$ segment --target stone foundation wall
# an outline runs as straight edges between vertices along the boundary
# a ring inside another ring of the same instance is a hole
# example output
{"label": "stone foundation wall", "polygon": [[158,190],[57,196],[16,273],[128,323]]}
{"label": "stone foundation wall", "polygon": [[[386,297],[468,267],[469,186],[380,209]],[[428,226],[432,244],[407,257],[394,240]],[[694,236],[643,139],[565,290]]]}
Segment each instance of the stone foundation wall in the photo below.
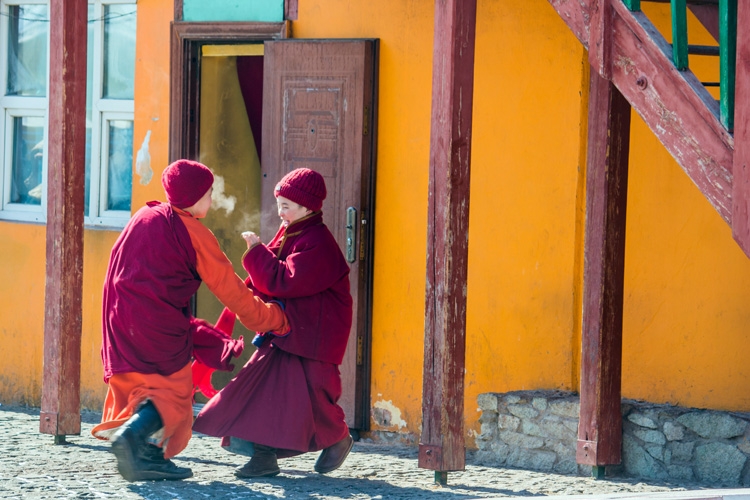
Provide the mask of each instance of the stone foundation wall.
{"label": "stone foundation wall", "polygon": [[[618,466],[608,466],[606,474],[667,481],[685,481],[714,486],[750,486],[750,414],[693,409],[623,399],[623,463]],[[591,475],[591,467],[576,464],[575,455],[577,436],[579,401],[578,394],[558,391],[518,391],[500,394],[492,393],[478,395],[481,431],[476,440],[477,446],[476,460],[481,463],[568,474]]]}

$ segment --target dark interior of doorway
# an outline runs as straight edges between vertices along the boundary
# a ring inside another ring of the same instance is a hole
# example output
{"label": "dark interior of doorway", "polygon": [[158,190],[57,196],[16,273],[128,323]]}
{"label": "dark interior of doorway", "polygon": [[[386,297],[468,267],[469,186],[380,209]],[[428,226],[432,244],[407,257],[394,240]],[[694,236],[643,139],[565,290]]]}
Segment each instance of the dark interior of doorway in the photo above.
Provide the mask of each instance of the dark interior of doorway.
{"label": "dark interior of doorway", "polygon": [[236,61],[238,78],[253,136],[258,156],[262,157],[261,151],[262,137],[263,70],[263,56],[239,56]]}

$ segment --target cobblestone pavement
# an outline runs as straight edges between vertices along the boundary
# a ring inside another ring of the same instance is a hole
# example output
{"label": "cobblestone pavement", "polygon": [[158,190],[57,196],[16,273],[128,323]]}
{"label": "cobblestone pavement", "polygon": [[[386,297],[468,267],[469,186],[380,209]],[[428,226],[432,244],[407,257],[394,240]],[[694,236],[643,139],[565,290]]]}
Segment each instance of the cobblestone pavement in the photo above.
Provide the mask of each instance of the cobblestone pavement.
{"label": "cobblestone pavement", "polygon": [[66,445],[55,445],[53,436],[39,433],[39,409],[0,405],[0,499],[112,498],[123,499],[241,499],[264,498],[293,499],[425,499],[440,498],[448,500],[565,495],[604,495],[640,492],[673,492],[685,490],[687,485],[648,483],[618,478],[596,479],[474,465],[469,451],[465,472],[449,472],[447,486],[439,487],[434,484],[434,472],[417,467],[417,447],[357,442],[345,464],[339,469],[327,475],[316,474],[312,469],[318,454],[311,454],[280,460],[281,474],[273,478],[245,480],[235,478],[232,471],[245,462],[245,458],[222,450],[218,439],[195,434],[187,449],[174,459],[177,465],[190,467],[195,475],[184,481],[127,482],[116,471],[114,456],[109,452],[109,443],[97,440],[90,435],[91,426],[99,421],[100,413],[83,412],[81,436],[68,436]]}

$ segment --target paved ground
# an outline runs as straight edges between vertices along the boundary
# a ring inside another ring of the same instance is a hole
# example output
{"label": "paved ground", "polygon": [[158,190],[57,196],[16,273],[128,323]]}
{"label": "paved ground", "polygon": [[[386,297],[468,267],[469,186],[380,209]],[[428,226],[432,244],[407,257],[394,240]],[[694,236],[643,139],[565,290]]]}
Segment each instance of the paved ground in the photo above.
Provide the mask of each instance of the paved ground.
{"label": "paved ground", "polygon": [[[427,499],[440,498],[448,500],[512,497],[535,497],[585,495],[589,498],[641,498],[650,493],[658,494],[656,498],[722,498],[719,490],[690,491],[691,485],[650,483],[614,478],[604,480],[473,465],[471,453],[467,456],[466,472],[449,473],[447,487],[434,486],[434,472],[417,468],[417,448],[358,442],[343,467],[327,475],[316,474],[312,468],[318,454],[309,454],[280,461],[282,472],[279,476],[260,480],[242,480],[234,477],[233,470],[245,462],[244,458],[222,450],[216,438],[196,434],[187,449],[174,460],[178,465],[190,467],[195,475],[188,480],[171,482],[126,482],[116,471],[114,457],[109,451],[109,443],[92,438],[89,431],[101,416],[95,412],[83,413],[82,435],[67,437],[67,445],[55,445],[53,437],[39,433],[39,409],[0,405],[0,499],[112,498],[123,499],[209,499],[213,500],[247,498],[310,499]],[[750,490],[726,490],[724,498],[734,500],[750,500]]]}

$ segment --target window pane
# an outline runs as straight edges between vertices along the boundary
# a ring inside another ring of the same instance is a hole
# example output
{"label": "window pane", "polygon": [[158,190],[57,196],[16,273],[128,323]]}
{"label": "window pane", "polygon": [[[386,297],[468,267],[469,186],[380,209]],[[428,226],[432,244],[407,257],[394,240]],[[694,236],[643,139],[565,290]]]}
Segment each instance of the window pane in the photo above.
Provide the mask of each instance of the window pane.
{"label": "window pane", "polygon": [[41,205],[42,191],[42,166],[44,146],[43,138],[44,128],[44,117],[14,117],[13,122],[13,141],[11,183],[11,192],[10,203]]}
{"label": "window pane", "polygon": [[136,25],[136,5],[105,5],[104,34],[104,58],[103,97],[115,99],[134,99],[134,92],[135,45]]}
{"label": "window pane", "polygon": [[131,206],[132,178],[133,125],[133,121],[125,120],[113,120],[109,122],[108,173],[108,186],[107,210],[130,210]]}
{"label": "window pane", "polygon": [[27,5],[25,6],[10,6],[9,11],[9,21],[8,54],[7,95],[30,96],[45,96],[47,85],[47,43],[49,23],[47,19],[47,5]]}

